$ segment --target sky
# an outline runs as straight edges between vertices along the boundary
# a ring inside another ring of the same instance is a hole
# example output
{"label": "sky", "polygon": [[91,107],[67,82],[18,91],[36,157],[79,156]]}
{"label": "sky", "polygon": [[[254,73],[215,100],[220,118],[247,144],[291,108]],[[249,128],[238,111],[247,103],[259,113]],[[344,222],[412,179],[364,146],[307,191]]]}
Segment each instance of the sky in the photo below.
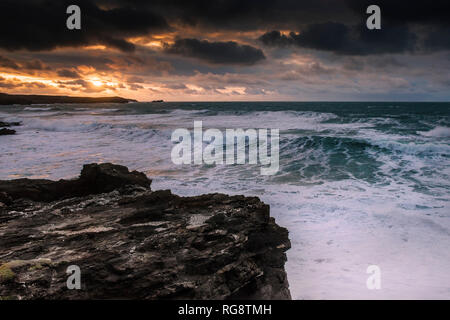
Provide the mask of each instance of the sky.
{"label": "sky", "polygon": [[[69,1],[27,0],[0,0],[0,92],[15,94],[40,94],[86,96],[119,96],[145,101],[161,99],[168,101],[450,101],[450,0],[419,1],[377,0],[307,0],[188,0],[73,0]],[[66,8],[73,3],[81,8],[81,30],[69,30],[66,26],[67,15]],[[370,30],[366,28],[367,6],[377,4],[381,10],[381,30]]]}

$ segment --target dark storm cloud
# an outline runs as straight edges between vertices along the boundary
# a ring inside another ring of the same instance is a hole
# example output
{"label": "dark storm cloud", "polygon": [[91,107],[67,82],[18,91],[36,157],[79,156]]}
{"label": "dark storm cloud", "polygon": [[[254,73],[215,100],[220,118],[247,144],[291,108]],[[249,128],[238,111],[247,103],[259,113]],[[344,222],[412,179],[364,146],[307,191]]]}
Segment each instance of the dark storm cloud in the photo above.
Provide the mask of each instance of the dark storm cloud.
{"label": "dark storm cloud", "polygon": [[383,20],[393,23],[404,24],[450,24],[449,14],[450,10],[450,1],[446,0],[420,1],[390,0],[251,0],[228,0],[224,1],[204,0],[192,0],[188,1],[172,0],[97,0],[98,3],[109,4],[113,3],[119,6],[135,6],[154,11],[167,18],[168,21],[181,21],[187,24],[221,28],[228,28],[234,30],[257,30],[263,26],[268,27],[278,25],[278,30],[283,26],[290,26],[292,30],[301,25],[334,21],[351,25],[365,21],[367,6],[374,4],[380,6],[382,12]]}
{"label": "dark storm cloud", "polygon": [[[391,0],[380,0],[375,3],[371,0],[346,0],[341,3],[354,13],[353,18],[344,20],[338,23],[328,21],[324,23],[310,23],[296,29],[287,36],[275,30],[266,33],[259,38],[265,45],[280,47],[295,46],[333,52],[344,55],[361,55],[410,52],[431,52],[450,49],[450,1],[446,0],[426,1],[414,1],[410,2]],[[381,8],[382,30],[368,30],[365,26],[367,17],[366,10],[370,4],[376,4]],[[294,32],[301,29],[302,33]],[[419,41],[420,37],[424,41]]]}
{"label": "dark storm cloud", "polygon": [[[290,30],[294,32],[289,36],[277,35],[276,33],[266,34],[261,40],[268,45],[289,46],[293,44],[302,47],[335,52],[341,54],[357,55],[404,52],[410,50],[414,45],[416,37],[426,39],[419,46],[428,51],[448,49],[448,35],[450,0],[441,0],[409,2],[397,0],[377,0],[376,4],[381,7],[383,30],[369,33],[365,28],[366,11],[367,5],[374,4],[372,0],[230,0],[223,1],[205,0],[182,1],[178,0],[80,0],[76,1],[22,0],[0,0],[0,48],[11,50],[27,49],[36,51],[54,49],[60,47],[75,47],[87,45],[101,44],[127,52],[135,51],[135,46],[127,38],[172,30],[176,36],[180,36],[183,27],[195,28],[199,39],[202,33],[222,31]],[[82,30],[71,31],[66,28],[66,6],[77,3],[82,9]],[[439,37],[441,30],[446,31]],[[411,30],[419,33],[415,36]],[[299,30],[307,33],[298,34]],[[214,59],[209,61],[215,63]]]}
{"label": "dark storm cloud", "polygon": [[195,39],[180,39],[175,41],[175,43],[165,48],[166,52],[173,54],[177,54],[188,57],[194,57],[215,64],[234,64],[251,65],[261,60],[265,59],[264,53],[261,50],[248,45],[241,45],[233,41],[223,42],[211,42],[204,40],[203,41]]}
{"label": "dark storm cloud", "polygon": [[77,79],[81,77],[76,71],[74,71],[66,69],[62,69],[57,71],[57,75],[64,78],[70,78]]}
{"label": "dark storm cloud", "polygon": [[418,1],[390,0],[379,0],[375,1],[371,0],[345,0],[348,7],[356,13],[363,13],[369,5],[375,4],[380,6],[383,20],[393,23],[402,24],[429,24],[433,25],[444,24],[450,24],[450,1],[446,0]]}
{"label": "dark storm cloud", "polygon": [[262,35],[259,39],[262,43],[268,46],[284,47],[292,45],[295,43],[293,36],[296,33],[291,32],[289,36],[283,34],[279,31],[277,30],[273,30]]}
{"label": "dark storm cloud", "polygon": [[[420,1],[411,1],[407,2],[398,0],[379,0],[375,2],[381,8],[382,16],[382,21],[386,22],[393,25],[410,26],[420,26],[420,30],[418,35],[422,36],[424,40],[420,45],[420,49],[430,52],[450,49],[450,1],[446,0]],[[374,3],[372,0],[346,0],[348,7],[356,13],[361,12],[369,5]]]}
{"label": "dark storm cloud", "polygon": [[67,30],[66,25],[66,8],[74,1],[23,0],[25,1],[1,0],[0,5],[0,47],[9,50],[27,49],[32,51],[49,50],[59,47],[74,46],[72,47],[100,44],[126,51],[134,51],[134,45],[126,40],[125,37],[144,35],[154,31],[166,30],[168,26],[164,18],[148,10],[131,7],[122,7],[107,9],[102,9],[97,6],[94,1],[80,0],[75,2],[80,6],[82,14],[82,25],[81,30]]}
{"label": "dark storm cloud", "polygon": [[426,36],[425,41],[425,48],[429,49],[430,51],[445,50],[449,50],[450,48],[450,26],[444,26],[440,27],[437,27],[430,30]]}
{"label": "dark storm cloud", "polygon": [[281,34],[279,31],[271,31],[261,36],[259,40],[267,46],[295,46],[326,51],[331,51],[338,54],[351,55],[362,55],[392,53],[402,53],[406,51],[412,51],[416,43],[416,36],[411,32],[407,26],[386,26],[379,30],[369,30],[364,26],[354,26],[350,27],[340,23],[328,22],[326,23],[309,25],[299,33],[292,32],[288,35]]}
{"label": "dark storm cloud", "polygon": [[113,3],[117,5],[124,5],[144,7],[160,14],[172,22],[215,29],[242,30],[258,30],[261,26],[282,25],[296,26],[303,23],[322,22],[332,19],[350,19],[354,14],[345,4],[343,0],[191,0],[187,1],[173,0],[97,0],[105,5]]}

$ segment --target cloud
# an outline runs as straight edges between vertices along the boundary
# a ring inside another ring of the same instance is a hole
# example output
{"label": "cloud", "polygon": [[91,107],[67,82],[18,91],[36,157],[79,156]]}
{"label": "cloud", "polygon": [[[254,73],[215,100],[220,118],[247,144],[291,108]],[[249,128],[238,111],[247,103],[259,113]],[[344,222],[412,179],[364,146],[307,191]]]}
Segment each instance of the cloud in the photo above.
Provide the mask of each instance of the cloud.
{"label": "cloud", "polygon": [[40,60],[36,60],[36,59],[34,60],[25,62],[23,65],[24,68],[28,70],[44,70],[48,69]]}
{"label": "cloud", "polygon": [[424,41],[425,45],[425,48],[431,51],[450,50],[450,26],[441,26],[443,27],[432,28],[427,34]]}
{"label": "cloud", "polygon": [[62,69],[57,71],[57,75],[64,78],[73,78],[75,79],[80,78],[80,74],[78,72],[71,70],[66,69]]}
{"label": "cloud", "polygon": [[167,46],[165,50],[167,53],[176,54],[188,57],[193,57],[215,64],[226,64],[251,65],[265,59],[264,53],[260,49],[247,45],[242,45],[233,41],[223,42],[210,42],[206,40],[188,39],[180,39],[175,41],[175,43]]}
{"label": "cloud", "polygon": [[19,69],[19,65],[15,62],[8,58],[0,55],[0,67],[12,69]]}
{"label": "cloud", "polygon": [[347,7],[356,14],[363,13],[369,5],[375,4],[381,7],[382,21],[387,21],[388,23],[403,24],[426,24],[437,25],[444,24],[449,25],[450,21],[447,14],[450,12],[450,2],[446,0],[420,1],[412,1],[406,2],[402,0],[379,0],[375,1],[371,0],[345,0]]}
{"label": "cloud", "polygon": [[140,90],[138,89],[142,89],[144,88],[143,86],[136,83],[129,83],[128,86],[129,84],[129,89],[135,91]]}
{"label": "cloud", "polygon": [[46,71],[51,69],[38,59],[26,60],[28,59],[16,59],[12,60],[10,57],[0,55],[0,68],[10,69],[17,70],[15,71],[27,74],[33,74],[37,71]]}
{"label": "cloud", "polygon": [[305,64],[289,70],[285,73],[280,75],[280,79],[288,81],[293,81],[298,80],[311,81],[313,77],[319,77],[323,75],[331,75],[340,72],[334,68],[327,67],[318,62],[312,62],[310,63],[305,63]]}
{"label": "cloud", "polygon": [[122,6],[136,5],[158,13],[166,18],[171,25],[180,25],[200,28],[204,30],[258,30],[263,26],[281,25],[286,26],[298,26],[299,22],[308,23],[319,20],[326,21],[332,18],[337,19],[344,19],[353,13],[339,0],[256,0],[238,0],[216,1],[194,0],[187,1],[171,0],[156,0],[148,1],[126,0],[114,0],[114,4]]}
{"label": "cloud", "polygon": [[2,77],[0,77],[0,88],[9,89],[13,89],[21,86],[21,83],[20,83],[16,81],[9,80]]}
{"label": "cloud", "polygon": [[[137,46],[131,42],[130,38],[164,33],[169,31],[178,36],[185,30],[191,31],[196,29],[197,35],[218,31],[282,30],[306,30],[311,32],[311,36],[320,32],[319,28],[336,27],[335,33],[341,38],[333,39],[331,35],[326,36],[329,41],[318,43],[305,39],[301,41],[312,46],[325,46],[334,44],[348,46],[347,39],[364,41],[364,37],[373,38],[377,46],[384,47],[377,52],[399,52],[394,43],[398,40],[402,46],[411,41],[411,26],[424,25],[425,29],[417,31],[420,33],[438,26],[449,26],[448,12],[450,11],[450,2],[446,0],[420,1],[406,4],[399,0],[380,0],[376,2],[382,9],[382,26],[391,26],[390,31],[378,32],[378,36],[360,34],[358,38],[346,34],[355,32],[355,28],[350,26],[363,25],[367,17],[366,10],[368,5],[373,4],[373,0],[277,0],[238,0],[216,1],[194,0],[187,1],[171,0],[79,0],[75,3],[80,6],[82,14],[82,30],[68,30],[65,25],[68,16],[65,9],[74,2],[67,0],[54,1],[42,0],[21,0],[19,6],[16,0],[1,0],[0,5],[0,47],[9,50],[18,50],[25,49],[35,51],[51,50],[62,47],[76,47],[99,44],[126,52],[134,52]],[[447,47],[445,37],[435,37],[427,43],[430,49]],[[349,53],[366,51],[367,41],[359,46],[350,46]],[[285,45],[290,42],[289,37],[280,35],[271,41],[278,41],[278,45]],[[394,32],[393,41],[389,40],[391,32]],[[385,40],[377,42],[377,37]],[[389,41],[388,46],[382,46]],[[269,34],[266,40],[270,41]]]}
{"label": "cloud", "polygon": [[279,31],[277,30],[273,30],[262,35],[259,39],[262,43],[268,46],[279,47],[286,47],[294,44],[294,40],[292,36],[290,35],[288,36],[283,34]]}
{"label": "cloud", "polygon": [[164,18],[144,8],[139,8],[130,6],[105,9],[99,7],[95,1],[83,0],[75,1],[81,9],[81,30],[67,30],[66,25],[66,9],[73,1],[24,0],[19,3],[13,0],[1,0],[0,5],[0,28],[1,32],[0,47],[10,51],[25,49],[33,51],[51,50],[60,47],[76,47],[100,44],[123,51],[129,52],[134,51],[135,46],[126,39],[130,37],[143,35],[158,31],[168,30],[168,25]]}
{"label": "cloud", "polygon": [[105,85],[105,84],[98,86],[94,85],[92,82],[81,79],[76,79],[78,80],[60,81],[62,80],[55,82],[57,83],[59,88],[65,89],[69,89],[73,91],[81,91],[87,93],[97,93],[102,92],[108,89],[111,90],[115,90],[117,89],[113,86]]}
{"label": "cloud", "polygon": [[186,85],[183,83],[171,83],[169,84],[164,84],[164,88],[166,88],[174,90],[183,90],[187,89]]}
{"label": "cloud", "polygon": [[292,46],[333,52],[337,54],[350,55],[365,55],[391,53],[401,53],[414,50],[417,38],[406,26],[385,26],[380,30],[369,30],[364,26],[348,26],[344,24],[332,22],[308,25],[300,33],[291,32],[287,36],[278,31],[272,31],[264,34],[258,39],[267,46],[276,46],[281,47]]}
{"label": "cloud", "polygon": [[132,77],[128,77],[127,82],[130,83],[145,83],[145,80],[143,78],[136,76],[130,76]]}
{"label": "cloud", "polygon": [[6,78],[0,77],[0,88],[9,89],[49,89],[50,87],[43,83],[38,81],[22,81],[16,78],[4,79]]}
{"label": "cloud", "polygon": [[[82,30],[68,30],[64,24],[68,16],[64,11],[73,1],[22,0],[19,6],[15,0],[1,0],[0,5],[0,48],[12,51],[24,49],[35,51],[51,50],[62,47],[76,47],[99,44],[125,52],[134,52],[137,48],[130,38],[162,33],[170,31],[178,37],[183,29],[195,30],[198,35],[210,32],[231,30],[236,31],[262,30],[293,30],[302,32],[289,35],[278,34],[274,31],[264,35],[261,39],[266,45],[287,47],[294,45],[301,47],[335,52],[341,54],[357,55],[405,52],[415,45],[416,38],[426,34],[426,40],[422,44],[428,51],[448,49],[448,30],[442,26],[450,27],[448,16],[450,2],[446,0],[434,0],[432,4],[423,1],[406,4],[398,0],[380,0],[376,3],[382,8],[382,30],[369,32],[364,26],[367,15],[365,10],[373,1],[365,0],[313,0],[307,1],[285,0],[239,0],[215,1],[193,0],[189,1],[167,0],[142,1],[136,0],[79,0],[76,4],[80,6],[82,14]],[[447,32],[442,36],[433,31],[438,27]],[[412,26],[423,25],[422,29],[415,29],[417,34],[412,33]],[[175,45],[192,46],[201,44],[179,43]],[[194,48],[177,48],[184,53]],[[205,58],[212,63],[220,63],[213,59]],[[204,48],[200,51],[208,51],[212,48]],[[253,64],[251,60],[242,64]]]}
{"label": "cloud", "polygon": [[[78,94],[116,91],[118,95],[126,96],[131,94],[140,100],[160,98],[165,100],[202,99],[233,99],[245,93],[247,99],[314,99],[351,99],[366,94],[388,92],[392,89],[404,92],[428,92],[439,99],[449,96],[447,71],[450,65],[450,38],[449,1],[435,0],[431,2],[410,3],[394,0],[378,0],[382,15],[382,31],[369,31],[365,26],[367,5],[374,2],[367,0],[239,0],[216,1],[194,0],[187,1],[171,0],[80,0],[74,1],[26,0],[0,0],[0,53],[1,87],[10,92]],[[66,7],[70,4],[80,5],[82,13],[82,30],[69,31],[66,27]],[[395,97],[386,93],[383,97]]]}

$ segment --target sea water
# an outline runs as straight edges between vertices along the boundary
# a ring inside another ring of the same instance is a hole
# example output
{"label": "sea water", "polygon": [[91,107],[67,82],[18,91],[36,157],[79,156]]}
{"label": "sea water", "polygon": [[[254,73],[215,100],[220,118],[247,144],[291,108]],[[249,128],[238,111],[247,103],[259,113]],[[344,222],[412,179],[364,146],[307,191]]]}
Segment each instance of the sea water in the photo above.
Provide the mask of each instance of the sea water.
{"label": "sea water", "polygon": [[[179,195],[195,195],[214,192],[258,196],[271,207],[271,213],[279,224],[288,229],[292,247],[287,253],[288,259],[286,267],[293,299],[368,299],[450,298],[450,103],[376,103],[242,102],[174,103],[156,103],[7,106],[0,106],[0,121],[22,121],[14,136],[0,136],[0,179],[31,178],[59,179],[77,177],[83,164],[95,162],[114,162],[144,172],[153,179],[152,189],[170,189]],[[171,160],[171,133],[178,128],[192,129],[195,121],[202,121],[204,129],[263,128],[280,130],[280,169],[274,176],[261,176],[259,166],[246,164],[234,165],[175,165]],[[371,265],[377,265],[381,271],[381,289],[368,290],[366,268]]]}

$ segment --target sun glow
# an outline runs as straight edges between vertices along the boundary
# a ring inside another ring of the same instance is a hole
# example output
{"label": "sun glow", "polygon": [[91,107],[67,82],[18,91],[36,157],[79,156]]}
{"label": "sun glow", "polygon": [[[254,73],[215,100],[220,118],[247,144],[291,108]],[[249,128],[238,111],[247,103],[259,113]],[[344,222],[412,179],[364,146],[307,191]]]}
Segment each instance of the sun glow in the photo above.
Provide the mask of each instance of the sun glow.
{"label": "sun glow", "polygon": [[96,86],[102,86],[103,84],[104,83],[100,80],[91,80],[91,83]]}

